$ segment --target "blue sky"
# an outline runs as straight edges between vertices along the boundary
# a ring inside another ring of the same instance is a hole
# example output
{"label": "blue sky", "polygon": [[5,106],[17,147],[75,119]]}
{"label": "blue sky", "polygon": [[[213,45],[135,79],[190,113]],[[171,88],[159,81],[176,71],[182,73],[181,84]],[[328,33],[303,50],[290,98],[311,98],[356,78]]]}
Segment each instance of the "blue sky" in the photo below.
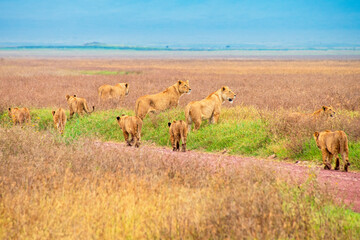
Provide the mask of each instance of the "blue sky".
{"label": "blue sky", "polygon": [[360,44],[360,0],[354,1],[329,0],[265,1],[261,0],[247,1],[232,1],[170,0],[166,1],[152,0],[147,1],[83,0],[62,1],[54,0],[0,0],[0,42],[47,43],[81,44],[85,42],[97,41],[112,44],[138,45],[165,44],[256,44],[288,46],[295,45],[350,44]]}

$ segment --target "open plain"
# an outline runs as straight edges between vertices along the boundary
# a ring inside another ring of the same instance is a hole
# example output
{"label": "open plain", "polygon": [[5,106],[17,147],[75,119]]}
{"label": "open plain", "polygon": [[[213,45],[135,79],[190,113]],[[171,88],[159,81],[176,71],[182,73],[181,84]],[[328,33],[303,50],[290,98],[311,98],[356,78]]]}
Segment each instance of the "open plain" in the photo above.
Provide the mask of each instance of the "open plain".
{"label": "open plain", "polygon": [[[359,211],[360,187],[359,177],[360,159],[360,60],[231,60],[193,59],[189,60],[128,59],[49,59],[1,58],[0,66],[0,238],[127,238],[131,239],[147,238],[204,239],[214,238],[299,239],[357,239],[360,235],[360,216],[347,208]],[[123,113],[132,115],[136,99],[141,96],[162,91],[178,80],[189,80],[192,92],[181,97],[177,108],[144,119],[142,134],[143,146],[136,150],[115,143],[103,142],[108,140],[122,142],[123,138],[115,119]],[[218,125],[203,124],[198,132],[188,134],[188,153],[172,153],[160,146],[170,147],[167,121],[184,118],[183,108],[188,102],[204,98],[224,85],[229,86],[237,95],[233,104],[224,102]],[[319,170],[322,166],[321,155],[312,137],[312,132],[325,129],[344,130],[349,137],[350,159],[350,173]],[[62,137],[53,129],[51,110],[61,107],[67,109],[66,94],[84,97],[90,106],[95,105],[95,112],[90,115],[69,120]],[[293,123],[286,120],[286,114],[293,112],[311,113],[323,106],[333,106],[336,112],[335,117],[323,122]],[[120,100],[102,104],[98,103],[97,88],[105,83],[113,85],[119,82],[129,83],[129,95]],[[8,107],[28,107],[32,117],[31,126],[13,127],[7,112]]]}

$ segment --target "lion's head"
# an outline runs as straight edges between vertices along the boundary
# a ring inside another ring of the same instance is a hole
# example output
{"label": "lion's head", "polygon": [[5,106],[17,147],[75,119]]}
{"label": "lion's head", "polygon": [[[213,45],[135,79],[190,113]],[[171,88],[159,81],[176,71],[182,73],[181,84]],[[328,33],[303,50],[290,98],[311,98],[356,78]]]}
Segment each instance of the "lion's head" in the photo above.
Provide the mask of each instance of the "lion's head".
{"label": "lion's head", "polygon": [[119,87],[125,90],[124,91],[124,92],[126,96],[129,94],[129,84],[127,83],[117,83],[119,84],[114,85]]}
{"label": "lion's head", "polygon": [[334,117],[335,115],[335,111],[334,111],[332,106],[322,106],[322,108],[323,114],[327,116],[328,117]]}
{"label": "lion's head", "polygon": [[224,100],[228,100],[230,103],[234,103],[233,102],[236,96],[236,94],[232,91],[231,90],[228,86],[223,86],[221,89],[221,95]]}
{"label": "lion's head", "polygon": [[121,117],[119,116],[116,117],[117,121],[120,126],[121,127],[122,127],[124,119],[128,116],[124,114],[122,114]]}
{"label": "lion's head", "polygon": [[178,83],[178,89],[180,93],[181,94],[186,93],[190,94],[191,90],[190,85],[189,87],[189,82],[188,80],[186,81],[179,80]]}

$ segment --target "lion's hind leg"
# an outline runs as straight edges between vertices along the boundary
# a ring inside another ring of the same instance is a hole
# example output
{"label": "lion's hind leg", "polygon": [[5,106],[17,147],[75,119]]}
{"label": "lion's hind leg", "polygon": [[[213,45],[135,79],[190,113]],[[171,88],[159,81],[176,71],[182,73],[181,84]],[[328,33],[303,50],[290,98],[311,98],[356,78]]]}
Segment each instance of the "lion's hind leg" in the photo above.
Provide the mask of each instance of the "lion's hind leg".
{"label": "lion's hind leg", "polygon": [[331,165],[330,162],[332,158],[332,154],[326,149],[322,149],[322,158],[324,166],[325,171],[326,170],[330,170],[331,169]]}

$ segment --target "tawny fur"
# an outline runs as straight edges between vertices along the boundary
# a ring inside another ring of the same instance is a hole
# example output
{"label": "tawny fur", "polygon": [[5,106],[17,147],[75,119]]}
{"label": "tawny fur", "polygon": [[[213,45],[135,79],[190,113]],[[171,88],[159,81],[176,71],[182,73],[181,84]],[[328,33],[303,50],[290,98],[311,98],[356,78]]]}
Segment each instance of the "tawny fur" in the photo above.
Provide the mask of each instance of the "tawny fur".
{"label": "tawny fur", "polygon": [[190,93],[191,89],[189,85],[189,81],[177,81],[176,83],[168,88],[162,92],[157,94],[143,96],[137,99],[135,107],[135,112],[138,117],[142,119],[150,112],[162,111],[170,108],[178,106],[180,96],[185,93]]}
{"label": "tawny fur", "polygon": [[190,131],[192,123],[196,124],[195,125],[194,130],[199,130],[200,126],[203,119],[209,119],[209,123],[217,123],[220,115],[221,110],[221,106],[224,101],[227,100],[232,103],[236,96],[230,89],[228,86],[224,86],[207,96],[205,99],[198,101],[193,101],[188,104],[185,108],[185,116],[186,122],[188,126],[188,131]]}
{"label": "tawny fur", "polygon": [[348,156],[349,152],[348,147],[348,141],[346,133],[342,131],[333,131],[327,130],[320,132],[315,132],[313,136],[319,149],[321,150],[322,154],[322,159],[326,169],[331,169],[331,163],[334,156],[336,157],[336,165],[335,170],[339,170],[339,159],[338,155],[340,154],[343,162],[344,171],[348,172],[348,167],[350,164],[348,160]]}
{"label": "tawny fur", "polygon": [[[117,116],[117,122],[122,130],[123,132],[124,138],[128,145],[129,146],[135,145],[135,147],[139,147],[140,145],[141,137],[142,121],[139,117],[133,116],[122,115],[121,117]],[[129,135],[131,135],[131,139],[129,139]]]}
{"label": "tawny fur", "polygon": [[186,150],[187,132],[188,134],[186,122],[182,120],[178,120],[178,121],[169,122],[168,124],[169,128],[170,139],[173,149],[173,151],[179,151],[180,149],[180,140],[182,144],[182,151],[185,152]]}
{"label": "tawny fur", "polygon": [[129,91],[129,84],[127,83],[119,83],[113,86],[111,85],[103,85],[98,88],[98,92],[99,102],[102,101],[104,101],[110,99],[115,99],[119,100],[128,95]]}
{"label": "tawny fur", "polygon": [[52,111],[53,119],[54,123],[54,127],[62,134],[64,133],[64,131],[67,119],[65,112],[66,111],[62,108],[60,108],[55,111]]}
{"label": "tawny fur", "polygon": [[8,110],[9,116],[12,120],[14,125],[18,124],[22,125],[23,123],[27,123],[27,124],[31,122],[30,112],[29,112],[28,108],[24,107],[26,108],[9,108]]}
{"label": "tawny fur", "polygon": [[92,109],[93,108],[91,112],[89,109],[86,100],[83,98],[76,97],[76,95],[72,96],[68,95],[64,96],[66,97],[70,112],[70,118],[72,118],[75,113],[76,113],[83,116],[84,112],[88,113],[92,113],[94,111],[95,107],[93,105]]}
{"label": "tawny fur", "polygon": [[335,113],[337,113],[334,111],[332,106],[321,106],[323,107],[319,109],[312,113],[303,113],[295,112],[291,113],[288,115],[288,119],[291,121],[325,121],[329,119],[330,118],[335,117]]}

